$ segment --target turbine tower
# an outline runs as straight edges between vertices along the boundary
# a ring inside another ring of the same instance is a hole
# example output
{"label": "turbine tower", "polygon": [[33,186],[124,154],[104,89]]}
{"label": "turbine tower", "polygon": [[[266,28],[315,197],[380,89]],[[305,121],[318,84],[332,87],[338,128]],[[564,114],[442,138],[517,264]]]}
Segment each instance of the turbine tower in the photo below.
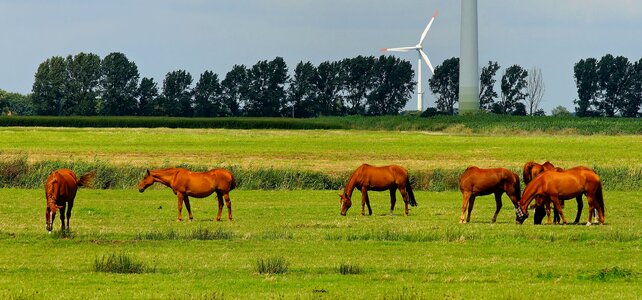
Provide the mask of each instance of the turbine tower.
{"label": "turbine tower", "polygon": [[418,54],[417,79],[417,108],[419,112],[423,111],[423,99],[422,76],[422,60],[426,63],[432,74],[434,74],[434,69],[427,56],[423,49],[422,45],[425,38],[433,22],[438,15],[438,11],[435,11],[427,26],[423,32],[421,36],[417,45],[408,47],[390,48],[382,48],[381,51],[398,52],[407,52],[411,50],[416,50]]}
{"label": "turbine tower", "polygon": [[480,106],[479,95],[478,33],[477,6],[477,0],[461,0],[461,25],[460,48],[459,105],[459,114],[478,111]]}

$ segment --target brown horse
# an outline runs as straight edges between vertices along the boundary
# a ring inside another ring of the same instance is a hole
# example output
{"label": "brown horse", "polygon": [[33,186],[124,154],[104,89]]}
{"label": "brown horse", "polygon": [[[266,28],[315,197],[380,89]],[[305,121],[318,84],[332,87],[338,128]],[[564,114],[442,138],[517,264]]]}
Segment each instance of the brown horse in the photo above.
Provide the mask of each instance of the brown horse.
{"label": "brown horse", "polygon": [[341,209],[340,214],[345,216],[347,211],[352,205],[351,198],[354,188],[360,189],[362,196],[362,209],[361,214],[365,215],[365,205],[367,204],[369,215],[372,215],[372,212],[367,192],[368,190],[379,191],[389,190],[391,200],[390,213],[392,215],[396,201],[396,190],[399,189],[405,205],[405,215],[408,216],[408,205],[415,206],[417,205],[410,183],[407,170],[401,166],[395,165],[376,167],[367,164],[363,164],[352,173],[346,184],[343,194],[339,194],[340,198]]}
{"label": "brown horse", "polygon": [[594,211],[597,211],[597,216],[601,224],[604,224],[604,205],[601,181],[598,175],[591,169],[584,167],[576,167],[562,172],[554,170],[545,172],[532,180],[523,193],[519,209],[523,217],[516,219],[521,224],[528,216],[527,207],[534,198],[539,206],[545,201],[552,202],[560,216],[564,224],[566,224],[566,220],[563,214],[561,203],[560,201],[579,197],[583,194],[587,196],[589,207],[589,219],[587,225],[591,224]]}
{"label": "brown horse", "polygon": [[184,202],[188,212],[190,221],[194,218],[193,217],[188,197],[203,198],[207,197],[216,192],[218,203],[218,213],[216,217],[216,221],[220,221],[224,200],[228,210],[228,219],[232,221],[232,214],[231,201],[228,193],[237,186],[232,173],[224,169],[213,169],[206,172],[193,172],[183,168],[168,168],[157,170],[147,170],[145,176],[138,184],[138,188],[141,193],[155,182],[159,182],[172,189],[178,198],[178,221],[182,221],[182,207]]}
{"label": "brown horse", "polygon": [[[495,222],[498,214],[502,207],[501,195],[506,193],[517,209],[517,204],[520,199],[520,186],[518,174],[504,168],[484,169],[472,166],[467,168],[461,176],[459,182],[460,190],[463,195],[462,211],[459,223],[465,223],[470,222],[471,214],[474,205],[475,197],[494,194],[496,203],[496,211],[491,222]],[[465,219],[465,212],[468,207],[468,213]]]}
{"label": "brown horse", "polygon": [[[61,230],[68,229],[73,206],[78,187],[87,187],[95,177],[95,172],[91,172],[84,175],[78,179],[75,173],[68,169],[60,169],[51,173],[48,177],[45,186],[47,204],[45,216],[46,218],[46,228],[49,233],[52,231],[56,213],[60,208]],[[68,205],[68,210],[64,213]],[[65,222],[65,214],[66,216],[66,225]]]}
{"label": "brown horse", "polygon": [[[564,172],[564,169],[555,166],[548,161],[540,165],[540,164],[530,161],[524,165],[523,170],[524,182],[527,186],[531,180],[543,172],[553,170],[560,172]],[[534,220],[535,224],[540,224],[545,214],[548,220],[548,224],[551,224],[550,209],[550,201],[544,201],[544,207],[535,205],[535,215]],[[576,217],[574,221],[575,224],[579,223],[583,208],[583,204],[581,194],[576,198],[577,206],[577,210]],[[554,212],[553,222],[557,224],[561,221],[560,217],[556,209]],[[564,200],[560,200],[561,207],[564,208]],[[584,167],[575,167],[578,168],[586,168]]]}

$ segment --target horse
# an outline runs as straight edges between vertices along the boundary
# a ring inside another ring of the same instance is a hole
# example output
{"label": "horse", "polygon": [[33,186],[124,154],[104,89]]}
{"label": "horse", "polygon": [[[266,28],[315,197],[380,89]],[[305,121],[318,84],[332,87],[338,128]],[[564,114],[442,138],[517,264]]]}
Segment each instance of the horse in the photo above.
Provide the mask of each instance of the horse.
{"label": "horse", "polygon": [[396,190],[399,189],[405,205],[404,215],[408,217],[408,205],[417,206],[413,191],[410,182],[407,169],[397,165],[392,165],[377,167],[366,164],[361,164],[352,174],[347,182],[343,193],[339,194],[341,207],[340,214],[345,217],[348,209],[352,206],[351,198],[354,188],[360,189],[362,196],[362,208],[361,215],[365,215],[365,205],[367,204],[369,215],[373,215],[367,191],[369,190],[380,191],[390,190],[390,200],[391,198],[390,214],[392,215],[396,201]]}
{"label": "horse", "polygon": [[[476,197],[485,195],[494,194],[496,203],[496,210],[492,219],[492,223],[496,222],[497,216],[502,207],[501,195],[505,192],[517,209],[517,204],[520,199],[520,186],[519,177],[516,173],[504,168],[483,169],[473,166],[469,166],[462,174],[459,179],[460,190],[463,196],[462,211],[459,223],[465,223],[470,222],[471,215]],[[468,209],[468,213],[465,219],[465,210]]]}
{"label": "horse", "polygon": [[541,165],[532,161],[528,161],[523,167],[523,180],[526,186],[530,181],[545,171],[557,169],[554,165],[548,161],[545,162]]}
{"label": "horse", "polygon": [[579,197],[583,194],[587,196],[587,200],[589,204],[589,219],[587,225],[591,224],[593,216],[596,210],[599,223],[604,224],[604,204],[601,179],[593,170],[580,166],[564,171],[559,171],[555,170],[547,171],[532,180],[525,189],[520,201],[519,211],[522,216],[517,218],[517,223],[522,223],[528,216],[527,207],[534,198],[539,206],[545,201],[552,202],[561,217],[563,224],[567,223],[563,213],[560,200],[565,200]]}
{"label": "horse", "polygon": [[[85,187],[89,186],[95,177],[96,173],[92,172],[82,175],[79,180],[75,173],[68,169],[63,168],[52,172],[47,178],[45,185],[45,191],[47,204],[45,214],[46,224],[46,228],[49,233],[52,231],[56,213],[60,209],[61,230],[69,229],[69,223],[78,187]],[[68,205],[68,210],[65,209]],[[66,225],[65,222],[65,215],[66,217]]]}
{"label": "horse", "polygon": [[203,198],[207,197],[216,192],[218,203],[218,213],[216,217],[216,221],[220,221],[224,200],[228,210],[228,219],[232,221],[232,210],[229,192],[237,186],[233,175],[230,171],[223,169],[214,169],[204,172],[195,172],[182,168],[167,168],[149,171],[151,170],[146,170],[144,177],[138,184],[138,189],[141,193],[155,182],[158,182],[172,189],[178,198],[178,215],[177,220],[182,222],[182,208],[184,202],[191,222],[193,217],[188,197]]}

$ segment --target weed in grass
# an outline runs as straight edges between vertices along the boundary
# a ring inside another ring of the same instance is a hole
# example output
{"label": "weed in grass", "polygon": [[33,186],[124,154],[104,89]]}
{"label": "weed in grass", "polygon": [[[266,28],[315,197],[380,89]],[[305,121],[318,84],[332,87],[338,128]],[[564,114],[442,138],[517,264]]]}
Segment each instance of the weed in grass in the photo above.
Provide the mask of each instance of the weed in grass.
{"label": "weed in grass", "polygon": [[385,295],[382,299],[389,300],[397,300],[395,299],[404,300],[425,299],[426,297],[419,291],[412,287],[411,288],[407,287],[403,287],[401,291],[396,294],[389,295]]}
{"label": "weed in grass", "polygon": [[362,273],[362,269],[359,265],[355,265],[350,263],[342,263],[338,266],[337,270],[340,274],[345,275],[349,275],[360,274]]}
{"label": "weed in grass", "polygon": [[202,240],[229,240],[233,238],[234,234],[233,232],[219,228],[215,230],[211,230],[207,228],[199,227],[198,229],[194,230],[188,235],[187,239]]}
{"label": "weed in grass", "polygon": [[256,271],[260,274],[282,274],[288,272],[288,264],[283,257],[270,257],[266,259],[261,258],[256,260]]}
{"label": "weed in grass", "polygon": [[94,261],[94,272],[121,273],[131,273],[135,274],[146,273],[152,273],[156,272],[156,268],[147,266],[142,262],[137,261],[128,254],[124,252],[118,254],[114,253],[104,256],[101,258],[96,257]]}
{"label": "weed in grass", "polygon": [[590,275],[587,279],[596,281],[600,281],[605,282],[603,281],[623,280],[627,281],[632,279],[635,277],[635,273],[630,269],[618,267],[617,266],[612,268],[606,268],[599,270],[596,274]]}

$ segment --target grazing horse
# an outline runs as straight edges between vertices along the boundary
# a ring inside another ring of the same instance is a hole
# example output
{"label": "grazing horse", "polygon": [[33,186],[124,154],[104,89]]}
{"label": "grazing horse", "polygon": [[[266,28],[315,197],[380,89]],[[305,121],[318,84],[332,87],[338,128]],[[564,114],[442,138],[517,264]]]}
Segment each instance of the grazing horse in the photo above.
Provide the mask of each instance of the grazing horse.
{"label": "grazing horse", "polygon": [[339,194],[340,198],[341,209],[340,214],[345,217],[347,210],[352,206],[351,198],[354,188],[360,189],[362,196],[362,209],[361,214],[365,216],[365,205],[367,204],[369,215],[372,215],[372,212],[367,192],[368,190],[379,191],[389,190],[391,199],[390,214],[392,215],[396,201],[396,190],[399,189],[405,205],[405,215],[408,216],[408,205],[417,206],[413,191],[410,183],[408,173],[406,169],[397,165],[393,165],[377,167],[366,164],[361,164],[352,174],[346,184],[343,194]]}
{"label": "grazing horse", "polygon": [[[525,184],[528,185],[531,180],[543,172],[553,170],[560,172],[564,172],[564,169],[555,166],[548,161],[540,165],[540,164],[530,161],[523,166],[523,179]],[[548,224],[551,224],[550,211],[550,201],[544,201],[544,207],[535,205],[535,210],[534,223],[540,225],[545,214],[548,220]],[[578,224],[581,217],[583,206],[581,195],[579,195],[576,199],[578,209],[574,223]],[[555,209],[554,214],[553,222],[557,224],[561,221],[558,213]],[[560,200],[560,204],[564,209],[564,200]],[[575,167],[578,168],[586,168],[584,167]]]}
{"label": "grazing horse", "polygon": [[[78,187],[87,187],[95,177],[95,172],[91,172],[84,175],[78,179],[75,173],[68,169],[60,169],[51,173],[48,177],[45,186],[47,204],[45,216],[46,218],[46,228],[49,233],[52,231],[56,213],[60,208],[61,230],[69,229],[69,221],[71,216],[75,198]],[[68,205],[68,211],[66,209]],[[66,224],[65,222],[66,215]]]}
{"label": "grazing horse", "polygon": [[231,201],[228,193],[237,186],[232,173],[224,169],[213,169],[206,172],[193,172],[183,168],[166,168],[168,169],[151,170],[147,170],[145,176],[138,184],[138,188],[141,193],[155,182],[159,182],[166,186],[171,188],[178,198],[178,221],[182,221],[182,207],[184,202],[188,212],[190,221],[194,218],[193,217],[188,197],[203,198],[207,197],[216,192],[218,203],[218,213],[216,217],[216,221],[220,221],[224,200],[228,210],[228,219],[232,221],[232,214]]}
{"label": "grazing horse", "polygon": [[[515,173],[505,168],[483,169],[473,166],[466,169],[459,179],[460,190],[463,195],[462,211],[459,223],[465,223],[470,222],[471,214],[474,205],[475,197],[494,194],[496,203],[496,211],[491,222],[495,222],[498,214],[501,209],[502,205],[501,197],[503,193],[506,193],[517,209],[517,204],[520,199],[520,187],[519,176]],[[468,213],[465,219],[465,212],[468,207]]]}
{"label": "grazing horse", "polygon": [[534,198],[539,206],[545,201],[552,202],[561,217],[563,223],[566,224],[566,220],[563,214],[560,200],[563,200],[581,197],[582,194],[586,195],[589,206],[589,219],[587,225],[591,224],[593,216],[596,210],[600,224],[604,224],[604,205],[602,187],[601,181],[598,175],[591,169],[584,167],[576,167],[565,171],[556,171],[554,170],[545,172],[533,179],[525,189],[520,201],[520,205],[519,209],[522,216],[517,218],[517,222],[522,223],[528,216],[527,207]]}

